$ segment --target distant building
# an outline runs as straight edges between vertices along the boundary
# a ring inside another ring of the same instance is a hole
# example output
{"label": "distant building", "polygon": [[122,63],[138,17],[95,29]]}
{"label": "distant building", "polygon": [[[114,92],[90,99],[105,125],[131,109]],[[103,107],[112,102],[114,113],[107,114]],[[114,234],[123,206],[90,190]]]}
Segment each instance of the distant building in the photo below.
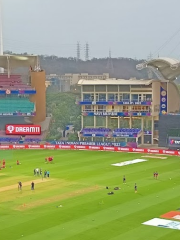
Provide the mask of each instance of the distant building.
{"label": "distant building", "polygon": [[[81,88],[81,99],[76,103],[81,106],[82,115],[81,120],[81,124],[82,130],[80,134],[80,140],[93,141],[106,141],[119,142],[125,139],[125,143],[133,141],[127,139],[132,139],[140,144],[155,144],[158,138],[165,130],[161,131],[159,125],[163,125],[159,121],[161,116],[165,116],[171,113],[179,112],[180,106],[180,95],[177,86],[171,81],[154,79],[156,80],[141,80],[131,79],[129,80],[119,79],[93,80],[89,81],[85,79],[81,79],[78,84]],[[161,146],[165,146],[166,144],[162,142]],[[166,141],[166,136],[164,136],[164,141]],[[173,121],[172,116],[170,121]]]}
{"label": "distant building", "polygon": [[[59,84],[60,84],[64,85],[61,82],[62,81],[66,82],[66,81],[70,83],[70,86],[73,85],[77,84],[80,79],[91,80],[97,79],[102,80],[110,79],[109,78],[109,73],[104,73],[101,75],[95,74],[97,75],[90,75],[87,73],[74,74],[68,73],[70,74],[61,75],[51,74],[47,76],[47,80],[46,82],[47,86],[55,84],[57,84],[58,86],[58,80],[60,83]],[[65,85],[64,83],[65,89],[67,84],[65,83]]]}
{"label": "distant building", "polygon": [[56,86],[58,88],[59,92],[69,92],[70,90],[70,80],[68,79],[63,79],[62,80],[61,75],[51,74],[49,75],[47,75],[46,78],[46,88],[50,86]]}

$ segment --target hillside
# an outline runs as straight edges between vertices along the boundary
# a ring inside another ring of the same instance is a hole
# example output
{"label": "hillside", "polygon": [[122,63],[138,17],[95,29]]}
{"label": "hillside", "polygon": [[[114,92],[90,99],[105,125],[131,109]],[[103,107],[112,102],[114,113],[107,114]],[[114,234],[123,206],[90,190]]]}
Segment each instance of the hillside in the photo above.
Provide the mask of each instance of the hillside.
{"label": "hillside", "polygon": [[111,65],[110,62],[108,58],[100,59],[94,59],[87,61],[78,61],[77,62],[75,58],[59,58],[55,56],[41,56],[40,59],[42,68],[45,69],[47,74],[55,74],[76,73],[82,73],[95,74],[110,73],[110,77],[121,78],[126,79],[135,78],[140,79],[149,77],[147,75],[147,74],[146,70],[140,71],[136,70],[136,65],[144,60],[139,61],[131,59],[123,58],[111,59],[112,63]]}

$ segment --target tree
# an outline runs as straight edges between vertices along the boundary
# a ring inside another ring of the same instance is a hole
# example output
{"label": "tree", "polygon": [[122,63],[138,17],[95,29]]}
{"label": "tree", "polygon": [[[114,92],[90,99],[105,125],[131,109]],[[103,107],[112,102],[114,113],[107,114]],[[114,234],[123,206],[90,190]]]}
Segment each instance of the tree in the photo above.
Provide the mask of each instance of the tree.
{"label": "tree", "polygon": [[69,93],[58,93],[54,94],[50,93],[51,94],[47,94],[47,112],[48,114],[52,113],[52,119],[51,123],[48,137],[51,138],[55,138],[59,129],[64,130],[65,130],[65,127],[69,124],[73,124],[76,131],[80,130],[81,128],[81,110],[80,106],[76,104],[76,102],[77,94]]}

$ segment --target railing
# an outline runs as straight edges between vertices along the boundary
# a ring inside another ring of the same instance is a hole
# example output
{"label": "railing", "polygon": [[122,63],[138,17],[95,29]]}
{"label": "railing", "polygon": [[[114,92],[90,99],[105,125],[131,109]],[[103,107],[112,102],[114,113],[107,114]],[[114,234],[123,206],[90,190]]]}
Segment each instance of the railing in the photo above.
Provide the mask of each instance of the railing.
{"label": "railing", "polygon": [[146,98],[148,99],[140,99],[142,100],[138,99],[132,99],[134,100],[126,99],[119,99],[121,100],[115,99],[102,99],[96,100],[98,99],[94,100],[96,99],[88,99],[76,100],[76,102],[113,102],[111,101],[116,102],[150,102],[153,100],[150,98]]}
{"label": "railing", "polygon": [[152,111],[150,110],[146,110],[148,111],[144,110],[140,110],[142,111],[138,110],[139,111],[134,110],[121,110],[123,109],[119,110],[110,110],[112,111],[108,110],[103,110],[105,109],[101,110],[96,110],[86,109],[88,110],[83,110],[82,113],[92,112],[95,113],[100,113],[104,112],[109,113],[114,113],[115,112],[116,113],[121,112],[136,113],[144,113],[142,112],[147,113],[152,113]]}

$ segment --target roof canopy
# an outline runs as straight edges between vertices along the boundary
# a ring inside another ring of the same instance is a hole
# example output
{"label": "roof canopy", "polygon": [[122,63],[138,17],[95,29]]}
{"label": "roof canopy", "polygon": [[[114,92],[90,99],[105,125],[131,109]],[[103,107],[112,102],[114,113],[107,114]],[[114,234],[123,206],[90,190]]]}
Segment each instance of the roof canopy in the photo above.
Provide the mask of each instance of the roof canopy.
{"label": "roof canopy", "polygon": [[153,68],[157,71],[158,70],[162,76],[163,78],[168,80],[173,81],[179,76],[180,76],[180,61],[176,59],[168,58],[164,57],[166,58],[161,58],[153,59],[147,62],[137,65],[137,69],[140,70],[147,67]]}
{"label": "roof canopy", "polygon": [[108,85],[150,85],[152,82],[157,81],[161,81],[159,80],[146,80],[142,79],[140,80],[132,79],[128,80],[122,79],[111,79],[101,80],[97,79],[91,80],[86,80],[82,79],[78,81],[78,85]]}
{"label": "roof canopy", "polygon": [[11,69],[15,69],[21,67],[29,67],[31,66],[33,68],[38,65],[38,56],[32,55],[0,55],[0,67],[6,69],[6,70]]}

